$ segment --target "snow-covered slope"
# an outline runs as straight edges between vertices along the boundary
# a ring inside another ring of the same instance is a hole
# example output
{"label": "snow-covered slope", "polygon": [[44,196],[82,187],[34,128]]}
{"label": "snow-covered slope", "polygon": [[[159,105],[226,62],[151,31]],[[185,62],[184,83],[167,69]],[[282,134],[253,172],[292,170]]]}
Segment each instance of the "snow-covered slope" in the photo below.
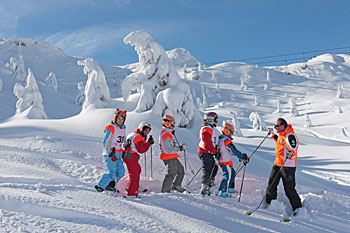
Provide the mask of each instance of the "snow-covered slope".
{"label": "snow-covered slope", "polygon": [[[153,145],[152,155],[149,151],[140,161],[142,172],[141,186],[150,189],[148,193],[143,194],[141,200],[124,199],[116,194],[97,193],[93,187],[104,172],[101,143],[104,126],[109,123],[115,108],[91,108],[80,113],[80,109],[72,109],[76,85],[65,92],[56,93],[39,83],[45,109],[50,119],[45,120],[13,119],[4,120],[13,115],[16,100],[10,99],[15,82],[9,69],[5,65],[8,61],[1,56],[0,77],[4,84],[0,94],[1,116],[0,132],[0,230],[6,232],[206,232],[346,232],[350,223],[350,178],[348,149],[350,145],[350,95],[349,89],[350,71],[350,55],[332,55],[326,54],[308,61],[308,69],[301,69],[302,63],[288,66],[291,75],[286,74],[283,67],[259,67],[232,62],[215,65],[198,71],[199,80],[190,76],[192,67],[185,77],[191,89],[198,111],[192,126],[185,128],[176,128],[176,135],[181,143],[188,143],[187,160],[187,172],[183,185],[187,183],[200,168],[201,163],[196,153],[198,138],[203,112],[214,111],[219,114],[219,126],[224,121],[230,121],[235,115],[240,124],[242,136],[235,136],[234,141],[238,149],[250,155],[265,137],[267,132],[252,129],[252,122],[248,119],[252,111],[257,112],[270,128],[278,117],[282,116],[293,125],[300,140],[298,167],[296,175],[298,191],[303,201],[304,211],[290,223],[279,222],[288,204],[281,185],[278,200],[273,202],[268,210],[259,210],[251,216],[246,215],[247,211],[255,208],[262,198],[274,157],[274,141],[267,138],[247,166],[241,200],[220,198],[214,195],[204,198],[199,195],[201,171],[188,188],[193,193],[186,195],[177,193],[165,194],[159,193],[164,173],[164,165],[159,158],[158,144]],[[140,113],[134,112],[140,94],[132,93],[126,102],[119,95],[111,95],[116,107],[128,110],[126,124],[128,133],[133,131],[141,120],[149,120],[153,127],[151,134],[157,139],[161,128],[161,117],[153,115],[151,111]],[[291,96],[300,115],[293,117],[289,113]],[[242,175],[241,171],[236,178],[236,190],[240,190]],[[75,61],[67,64],[68,69],[79,69]],[[312,122],[311,127],[305,127],[306,113]],[[275,114],[279,98],[282,112]],[[343,92],[342,98],[336,98],[340,86]],[[220,171],[215,182],[220,181],[222,175]],[[110,90],[118,90],[108,82]],[[335,106],[341,107],[342,113],[337,112]],[[59,63],[56,67],[62,67],[66,64]],[[123,179],[120,188],[126,186]],[[234,166],[239,164],[234,158]],[[183,75],[181,66],[178,72]],[[82,72],[81,79],[86,78]],[[179,160],[184,163],[183,157]]]}

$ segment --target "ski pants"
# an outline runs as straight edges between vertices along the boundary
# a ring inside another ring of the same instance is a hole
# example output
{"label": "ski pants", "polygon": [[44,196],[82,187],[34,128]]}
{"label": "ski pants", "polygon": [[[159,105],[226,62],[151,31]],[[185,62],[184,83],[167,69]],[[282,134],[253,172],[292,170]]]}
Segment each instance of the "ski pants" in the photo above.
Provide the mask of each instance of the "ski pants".
{"label": "ski pants", "polygon": [[108,155],[104,155],[104,162],[106,166],[106,169],[108,173],[104,174],[100,179],[97,185],[104,189],[108,186],[111,181],[115,181],[116,179],[116,184],[124,175],[125,171],[122,159],[121,158],[122,153],[117,152],[115,154],[117,158],[117,161],[114,162],[110,159]]}
{"label": "ski pants", "polygon": [[[296,167],[283,167],[280,172],[280,167],[276,165],[275,164],[272,168],[269,179],[268,183],[268,187],[266,191],[266,203],[270,204],[272,199],[273,200],[277,199],[277,187],[281,177],[282,179],[283,184],[285,192],[285,193],[289,200],[292,207],[293,211],[298,208],[302,207],[301,202],[301,200],[295,188],[296,183],[295,182],[295,177]],[[274,178],[276,180],[273,182]]]}
{"label": "ski pants", "polygon": [[[223,172],[223,177],[219,187],[219,191],[226,192],[228,187],[234,189],[235,185],[235,181],[236,173],[234,169],[229,165],[221,164],[220,166]],[[230,185],[227,187],[228,183]]]}
{"label": "ski pants", "polygon": [[215,156],[214,154],[204,153],[199,153],[199,156],[202,162],[202,168],[203,174],[202,179],[202,183],[211,187],[214,183],[214,180],[218,170],[218,166],[216,164],[214,157]]}
{"label": "ski pants", "polygon": [[128,169],[129,175],[129,179],[128,196],[138,196],[139,184],[141,171],[141,167],[139,163],[138,162],[139,155],[135,153],[131,153],[133,154],[128,154],[124,161],[126,164]]}
{"label": "ski pants", "polygon": [[173,185],[174,186],[181,186],[182,181],[184,177],[184,168],[183,166],[178,159],[179,158],[172,158],[174,159],[164,160],[163,161],[166,167],[166,172],[165,177],[163,181],[161,192],[170,192]]}

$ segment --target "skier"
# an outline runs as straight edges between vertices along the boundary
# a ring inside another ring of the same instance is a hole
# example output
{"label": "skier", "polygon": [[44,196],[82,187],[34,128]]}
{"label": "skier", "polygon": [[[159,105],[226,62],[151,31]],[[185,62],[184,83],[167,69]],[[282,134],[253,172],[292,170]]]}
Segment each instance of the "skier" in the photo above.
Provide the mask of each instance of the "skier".
{"label": "skier", "polygon": [[145,153],[150,147],[154,143],[154,139],[150,136],[146,143],[148,133],[151,131],[151,124],[143,120],[139,125],[137,129],[132,133],[127,136],[127,139],[124,147],[126,151],[123,157],[128,169],[129,175],[129,179],[128,196],[133,196],[139,198],[138,192],[139,188],[140,175],[141,171],[141,167],[138,161],[140,157],[140,154]]}
{"label": "skier", "polygon": [[218,122],[218,115],[214,112],[209,112],[204,115],[203,122],[204,120],[202,127],[200,131],[200,141],[198,147],[198,154],[202,162],[202,169],[203,171],[201,193],[203,195],[211,195],[210,188],[214,183],[214,180],[218,170],[218,166],[216,165],[214,157],[215,157],[217,152],[216,147],[217,140],[214,129]]}
{"label": "skier", "polygon": [[106,166],[107,173],[102,176],[95,188],[99,192],[103,192],[104,190],[111,191],[116,191],[115,187],[119,180],[123,177],[125,172],[122,159],[122,154],[123,150],[122,148],[122,144],[125,140],[126,128],[124,124],[126,119],[126,110],[122,111],[116,108],[113,119],[111,123],[105,127],[104,131],[103,148],[104,146],[103,154],[104,158],[104,162]]}
{"label": "skier", "polygon": [[276,157],[270,175],[268,183],[268,187],[266,190],[266,196],[264,201],[262,207],[266,209],[270,205],[271,201],[277,199],[277,187],[281,178],[282,178],[284,189],[292,207],[293,215],[297,214],[302,206],[301,204],[301,200],[295,188],[295,175],[297,163],[297,152],[299,144],[297,136],[295,134],[291,124],[288,124],[286,120],[282,118],[278,118],[276,122],[274,127],[279,135],[273,134],[273,129],[269,129],[269,135],[271,135],[272,139],[276,141],[275,151]]}
{"label": "skier", "polygon": [[[232,156],[233,155],[237,156],[240,160],[242,160],[244,164],[248,164],[249,160],[248,156],[244,153],[242,154],[234,145],[232,141],[232,136],[234,133],[234,127],[228,123],[224,123],[222,129],[222,133],[219,137],[217,157],[218,157],[218,164],[221,168],[223,172],[223,177],[219,187],[219,197],[233,197],[226,192],[233,194],[238,192],[234,190],[235,184],[235,179],[236,173],[233,167]],[[226,186],[229,182],[229,187]]]}
{"label": "skier", "polygon": [[180,186],[184,177],[184,168],[178,159],[180,156],[175,152],[186,150],[187,145],[185,144],[177,146],[174,138],[175,136],[175,129],[174,131],[175,123],[175,119],[169,115],[165,115],[162,121],[162,129],[161,133],[159,137],[160,147],[161,155],[160,153],[160,158],[164,163],[166,167],[166,174],[162,184],[161,192],[167,192],[169,193],[172,189],[182,193],[186,190]]}

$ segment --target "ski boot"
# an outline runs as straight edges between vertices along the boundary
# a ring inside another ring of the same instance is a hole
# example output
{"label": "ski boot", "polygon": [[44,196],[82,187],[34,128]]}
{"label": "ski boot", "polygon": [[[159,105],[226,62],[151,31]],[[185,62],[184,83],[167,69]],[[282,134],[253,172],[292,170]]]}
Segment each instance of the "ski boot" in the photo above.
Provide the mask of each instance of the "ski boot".
{"label": "ski boot", "polygon": [[174,186],[173,185],[172,190],[175,190],[181,193],[183,193],[187,190],[185,189],[180,186]]}
{"label": "ski boot", "polygon": [[117,191],[115,187],[115,183],[116,185],[115,181],[111,181],[105,189],[108,191],[116,192]]}
{"label": "ski boot", "polygon": [[237,191],[232,188],[228,188],[228,193],[232,194],[239,193]]}
{"label": "ski boot", "polygon": [[230,195],[226,193],[228,192],[223,191],[219,191],[219,196],[225,198],[234,198]]}
{"label": "ski boot", "polygon": [[95,189],[99,192],[103,192],[105,190],[103,188],[97,185],[95,185]]}
{"label": "ski boot", "polygon": [[206,195],[210,196],[211,194],[210,187],[208,186],[210,185],[202,184],[201,193],[204,197]]}

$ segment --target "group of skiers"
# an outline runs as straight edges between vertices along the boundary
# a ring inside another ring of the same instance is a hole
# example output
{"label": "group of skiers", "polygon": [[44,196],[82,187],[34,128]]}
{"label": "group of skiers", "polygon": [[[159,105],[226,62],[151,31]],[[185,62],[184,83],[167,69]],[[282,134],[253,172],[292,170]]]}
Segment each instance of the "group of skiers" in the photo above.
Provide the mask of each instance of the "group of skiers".
{"label": "group of skiers", "polygon": [[[114,115],[112,122],[104,128],[103,151],[104,161],[108,172],[102,176],[95,188],[99,193],[105,190],[112,191],[117,191],[115,187],[119,180],[123,177],[125,173],[123,163],[127,166],[129,174],[128,196],[138,197],[139,186],[141,167],[138,161],[141,154],[146,152],[154,144],[154,140],[151,135],[147,141],[147,136],[153,127],[146,121],[141,122],[135,131],[126,136],[126,129],[125,125],[126,115],[126,110],[123,111],[117,108]],[[213,186],[215,177],[218,171],[218,165],[222,170],[223,176],[217,194],[221,197],[232,197],[232,194],[238,192],[234,189],[236,172],[233,166],[233,155],[238,157],[245,166],[249,161],[247,154],[240,152],[233,143],[234,126],[228,123],[223,123],[221,134],[217,139],[214,128],[218,125],[218,115],[214,112],[209,112],[204,115],[202,127],[200,131],[200,140],[197,151],[202,164],[202,184],[200,192],[203,196],[212,194],[210,188]],[[274,127],[279,135],[273,134],[273,129],[269,129],[269,133],[276,142],[276,146],[275,150],[276,156],[275,163],[271,172],[262,207],[267,208],[273,199],[277,199],[277,188],[280,178],[282,178],[286,194],[290,201],[293,211],[297,211],[301,206],[300,198],[295,189],[295,174],[297,159],[297,151],[299,143],[291,125],[286,122],[283,118],[278,118]],[[165,163],[165,177],[162,184],[161,192],[168,193],[174,190],[181,192],[186,191],[181,185],[185,174],[183,166],[179,160],[180,155],[177,152],[186,150],[187,146],[186,144],[179,145],[175,133],[175,118],[169,115],[165,115],[162,121],[162,129],[159,138],[160,152],[160,159]],[[216,164],[215,158],[219,162]]]}

